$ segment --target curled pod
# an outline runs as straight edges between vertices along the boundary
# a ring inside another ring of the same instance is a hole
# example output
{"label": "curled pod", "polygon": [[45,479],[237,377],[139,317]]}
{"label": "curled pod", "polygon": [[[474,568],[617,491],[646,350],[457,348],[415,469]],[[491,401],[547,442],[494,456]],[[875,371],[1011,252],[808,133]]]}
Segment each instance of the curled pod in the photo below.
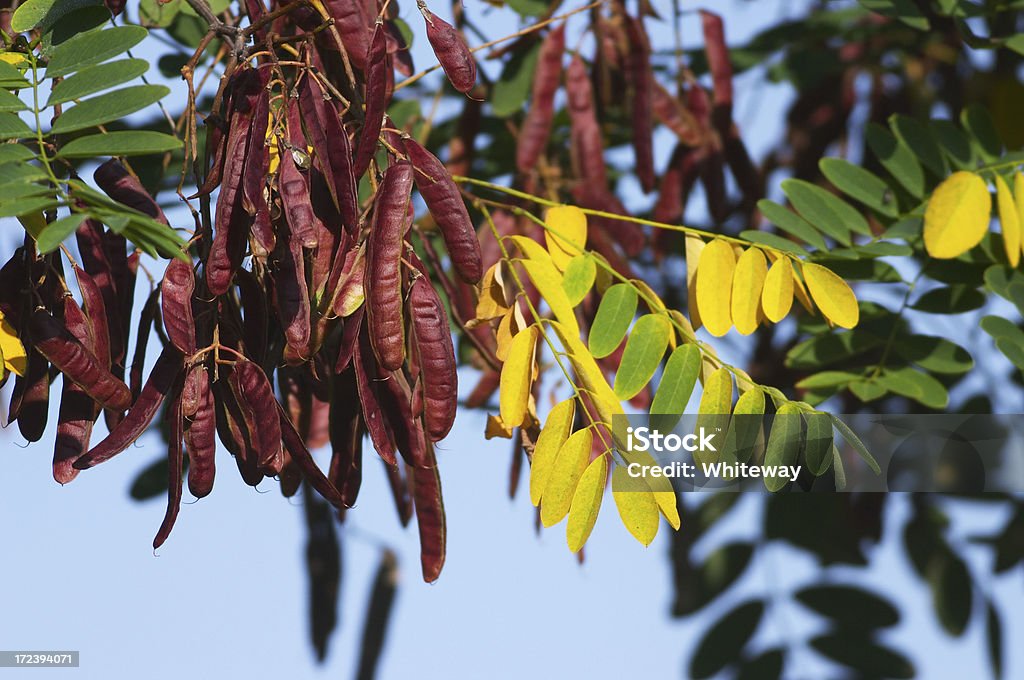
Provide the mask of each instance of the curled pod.
{"label": "curled pod", "polygon": [[[80,386],[65,378],[62,388],[52,466],[53,477],[59,484],[70,483],[77,475],[79,471],[73,468],[73,462],[88,450],[94,421],[99,411],[96,403]],[[64,297],[64,318],[67,329],[86,349],[94,350],[94,341],[89,320],[83,311],[71,297]]]}
{"label": "curled pod", "polygon": [[129,207],[135,209],[164,224],[169,224],[162,210],[137,177],[131,175],[123,165],[115,159],[111,159],[98,167],[94,174],[94,179],[99,187],[112,199]]}
{"label": "curled pod", "polygon": [[516,161],[519,171],[525,174],[531,172],[542,155],[548,143],[554,117],[554,99],[560,82],[562,71],[562,59],[565,48],[565,24],[563,23],[548,33],[541,46],[532,87],[532,99],[517,140]]}
{"label": "curled pod", "polygon": [[262,369],[251,361],[238,361],[234,366],[229,378],[248,427],[252,445],[257,454],[258,465],[265,470],[280,470],[282,463],[282,435],[276,412],[279,405],[274,395],[270,383]]}
{"label": "curled pod", "polygon": [[433,442],[443,439],[449,432],[455,419],[458,387],[455,355],[448,324],[448,319],[441,301],[427,278],[421,276],[412,284],[409,294],[409,310],[420,362],[424,402],[423,416],[427,433]]}
{"label": "curled pod", "polygon": [[131,405],[131,394],[129,388],[98,362],[94,355],[70,334],[64,326],[45,310],[40,308],[32,312],[30,324],[32,339],[38,351],[69,379],[77,384],[90,396],[104,407],[122,411]]}
{"label": "curled pod", "polygon": [[182,368],[182,355],[174,348],[165,346],[138,398],[128,411],[127,415],[111,430],[107,437],[74,463],[76,469],[87,469],[106,461],[124,450],[138,439],[148,426],[158,411],[161,404],[174,387]]}
{"label": "curled pod", "polygon": [[416,170],[414,178],[419,191],[442,233],[454,267],[461,277],[468,283],[478,283],[483,274],[480,242],[458,189],[444,165],[431,153],[411,138],[405,138],[405,145],[409,158]]}
{"label": "curled pod", "polygon": [[367,318],[372,348],[380,364],[387,370],[398,370],[404,361],[404,329],[402,309],[402,273],[401,258],[404,247],[404,236],[409,224],[410,195],[414,172],[411,164],[403,161],[389,166],[378,189],[372,226],[367,239],[366,265],[364,283],[367,302]]}
{"label": "curled pod", "polygon": [[[420,539],[421,565],[424,580],[429,583],[436,581],[444,565],[446,549],[446,522],[439,473],[436,465],[420,468],[407,468],[412,480],[414,503]],[[433,458],[432,449],[429,458]]]}
{"label": "curled pod", "polygon": [[427,37],[435,55],[452,85],[459,92],[468,93],[476,83],[477,68],[471,52],[461,32],[444,20],[431,13],[421,0],[418,6],[425,20]]}
{"label": "curled pod", "polygon": [[381,23],[376,23],[366,56],[367,70],[366,76],[365,109],[363,125],[357,142],[352,165],[353,176],[357,179],[366,171],[376,151],[389,97],[388,92],[388,70],[385,33]]}
{"label": "curled pod", "polygon": [[182,420],[179,395],[174,395],[169,409],[168,475],[168,499],[165,515],[153,542],[154,551],[165,542],[174,526],[180,508],[182,493],[183,462],[182,447]]}
{"label": "curled pod", "polygon": [[[187,374],[186,383],[191,379],[194,384],[190,387],[196,394],[188,396],[196,402],[187,406],[194,409],[191,416],[185,416],[185,390],[182,391],[181,404],[182,415],[189,418],[184,427],[184,442],[189,461],[187,480],[190,493],[197,498],[206,497],[212,490],[215,476],[216,414],[211,387],[204,367],[195,367]],[[193,379],[193,374],[197,374],[199,378]],[[200,372],[196,372],[195,368],[201,368]]]}
{"label": "curled pod", "polygon": [[192,299],[195,287],[195,279],[191,260],[172,259],[166,268],[161,287],[162,312],[165,330],[171,343],[187,356],[196,352],[196,329],[192,308]]}

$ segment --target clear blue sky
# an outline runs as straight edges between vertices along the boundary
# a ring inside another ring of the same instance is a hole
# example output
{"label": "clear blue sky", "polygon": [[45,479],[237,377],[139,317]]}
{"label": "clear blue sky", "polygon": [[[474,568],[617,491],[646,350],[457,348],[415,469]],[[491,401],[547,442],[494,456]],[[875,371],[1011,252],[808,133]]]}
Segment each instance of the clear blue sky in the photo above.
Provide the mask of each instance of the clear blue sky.
{"label": "clear blue sky", "polygon": [[[317,668],[308,639],[303,518],[297,500],[282,499],[274,482],[263,483],[260,494],[241,483],[229,455],[221,451],[215,493],[198,503],[184,505],[171,538],[155,557],[149,546],[164,511],[163,500],[135,503],[127,491],[139,469],[166,453],[156,433],[145,434],[136,447],[62,488],[49,476],[53,426],[43,441],[26,449],[15,427],[0,432],[4,470],[0,476],[0,578],[4,584],[0,615],[0,649],[80,649],[80,670],[0,671],[4,677],[162,678],[199,677],[350,677],[354,673],[363,615],[382,542],[398,551],[402,578],[380,672],[380,678],[683,677],[684,663],[709,618],[680,621],[668,618],[672,594],[666,525],[653,545],[645,549],[626,534],[608,498],[588,547],[588,559],[581,568],[564,546],[564,524],[535,536],[532,509],[522,492],[514,502],[506,498],[509,442],[483,442],[484,413],[464,412],[440,452],[449,533],[447,565],[438,584],[427,586],[420,579],[416,530],[400,531],[381,470],[369,449],[361,502],[342,529],[344,556],[340,630],[332,637],[327,663]],[[975,677],[985,670],[982,631],[976,620],[964,641],[951,641],[937,628],[924,586],[908,576],[902,552],[891,541],[883,547],[867,582],[908,602],[905,621],[888,638],[901,649],[910,650],[923,678]],[[719,616],[739,594],[783,594],[818,574],[816,566],[790,550],[780,549],[746,578],[729,599],[710,610]],[[784,89],[760,88],[756,107],[744,99],[759,77],[754,73],[738,81],[738,112],[756,156],[779,134],[788,97]],[[765,0],[723,4],[729,42],[737,42],[805,3]],[[767,647],[785,639],[805,639],[821,625],[782,599],[766,618],[755,644]],[[996,593],[1006,615],[1007,678],[1024,674],[1024,656],[1009,642],[1024,637],[1024,622],[1013,612],[1022,595],[1019,578]],[[753,497],[715,532],[747,536],[756,533]],[[829,670],[811,651],[798,648],[789,677],[821,677]],[[691,16],[685,36],[688,47],[699,43],[699,29]],[[420,35],[420,23],[411,0],[401,10]],[[506,15],[497,13],[483,25],[496,36]],[[414,53],[420,68],[431,62],[421,39]],[[862,571],[838,569],[833,578],[865,577]],[[977,516],[971,523],[988,525],[999,518]],[[670,147],[658,143],[660,168]],[[462,385],[470,388],[476,378],[464,371]],[[671,39],[652,25],[658,40]],[[12,382],[0,402],[6,405]]]}

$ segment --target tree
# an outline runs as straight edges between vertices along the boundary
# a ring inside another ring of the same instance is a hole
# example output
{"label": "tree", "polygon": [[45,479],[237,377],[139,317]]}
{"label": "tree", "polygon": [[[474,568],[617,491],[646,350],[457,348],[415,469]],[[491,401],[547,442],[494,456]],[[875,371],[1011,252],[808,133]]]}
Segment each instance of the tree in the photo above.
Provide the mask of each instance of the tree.
{"label": "tree", "polygon": [[[153,547],[168,539],[186,484],[197,499],[212,492],[218,438],[249,485],[277,477],[285,496],[306,488],[314,598],[314,642],[323,654],[338,580],[334,527],[359,494],[365,438],[386,464],[401,522],[418,521],[424,580],[435,581],[444,565],[445,519],[434,443],[446,437],[457,414],[457,368],[471,365],[480,375],[463,406],[491,410],[486,436],[513,440],[513,493],[526,455],[530,463],[530,497],[545,528],[566,521],[568,547],[581,555],[610,485],[621,522],[644,545],[653,541],[663,518],[673,527],[678,615],[689,615],[726,591],[755,556],[752,544],[723,544],[702,567],[691,564],[690,549],[735,500],[726,494],[683,503],[666,479],[632,479],[626,465],[643,460],[623,442],[623,403],[672,429],[700,384],[697,426],[724,432],[724,459],[793,465],[841,490],[846,467],[878,464],[838,413],[948,410],[951,389],[975,368],[970,350],[928,330],[933,315],[970,312],[1001,296],[1024,311],[1019,272],[1024,185],[1012,108],[993,98],[1020,94],[1017,11],[997,3],[901,2],[825,3],[730,50],[721,17],[702,10],[703,47],[692,51],[651,40],[649,25],[679,26],[679,9],[610,0],[573,7],[522,0],[507,3],[524,28],[471,49],[466,37],[483,36],[470,10],[456,7],[455,27],[418,2],[423,25],[414,30],[394,3],[171,0],[138,4],[29,0],[5,15],[0,107],[0,215],[20,219],[25,239],[1,270],[2,356],[15,381],[9,418],[31,442],[41,438],[52,381],[63,374],[53,475],[60,484],[125,450],[156,419],[168,437],[168,461],[138,478],[137,495],[167,490],[168,507]],[[862,539],[878,539],[884,502],[874,497],[837,495],[766,497],[764,539],[783,539],[830,562],[866,563]],[[839,622],[837,631],[811,641],[822,655],[862,673],[909,677],[913,667],[874,637],[894,616],[889,602],[861,589],[814,585],[796,594],[802,604]],[[948,536],[941,497],[916,497],[907,548],[916,570],[932,584],[939,620],[956,635],[968,625],[975,578]],[[758,165],[733,117],[734,76],[768,59],[770,76],[796,87],[787,137]],[[765,607],[758,599],[741,604],[708,631],[709,641],[731,632],[733,647],[700,646],[690,671],[704,677],[735,664],[761,678],[781,673],[784,651],[745,652]],[[157,65],[185,79],[188,100],[176,101],[162,85],[132,85],[148,64],[124,54],[153,33],[172,45]],[[988,314],[979,324],[1016,369],[1024,368],[1024,334],[1014,321]],[[1016,513],[1001,536],[991,537],[1001,571],[1020,563],[1020,501],[997,498]],[[131,309],[141,253],[170,260],[140,313]],[[408,45],[425,35],[447,80],[441,86],[413,66]],[[748,367],[724,362],[715,341],[733,331],[752,338]],[[169,222],[155,197],[174,193],[193,219],[188,229]],[[701,186],[708,224],[682,226],[691,192]],[[848,282],[895,291],[895,303],[859,302]],[[986,615],[998,670],[999,612],[989,601]],[[476,58],[485,50],[502,64],[499,78],[477,71]],[[654,138],[675,144],[667,165],[658,175]],[[632,146],[631,163],[610,163],[607,148]],[[325,473],[309,451],[330,444],[333,458]],[[161,350],[145,381],[143,366],[154,333]],[[971,50],[992,50],[995,67],[982,72]],[[631,211],[633,181],[654,205]],[[992,404],[964,397],[960,411],[989,412]],[[849,611],[861,611],[855,635],[843,626]],[[861,101],[869,108],[866,127],[852,117]],[[110,434],[91,437],[101,410]],[[765,479],[769,491],[786,489],[788,479]],[[575,49],[566,31],[592,36]],[[92,184],[78,175],[97,161]]]}

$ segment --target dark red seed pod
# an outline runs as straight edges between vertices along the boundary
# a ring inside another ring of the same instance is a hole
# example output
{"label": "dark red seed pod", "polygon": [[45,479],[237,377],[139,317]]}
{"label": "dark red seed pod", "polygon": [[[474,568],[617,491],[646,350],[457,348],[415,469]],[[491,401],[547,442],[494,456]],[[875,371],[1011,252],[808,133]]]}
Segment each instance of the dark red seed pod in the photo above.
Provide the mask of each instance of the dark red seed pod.
{"label": "dark red seed pod", "polygon": [[196,364],[187,371],[183,385],[181,399],[182,413],[185,418],[191,420],[199,410],[201,402],[204,398],[203,394],[204,384],[208,387],[209,379],[206,367],[201,364]]}
{"label": "dark red seed pod", "polygon": [[343,509],[345,505],[340,493],[320,469],[293,426],[280,404],[274,400],[278,413],[283,445],[303,476],[316,491],[336,509]]}
{"label": "dark red seed pod", "polygon": [[[194,411],[184,430],[185,447],[189,458],[188,483],[190,493],[197,498],[206,497],[212,490],[215,476],[216,416],[211,387],[204,368],[197,379],[193,379],[196,391]],[[182,416],[185,409],[183,389],[181,402]],[[195,369],[200,367],[194,367],[187,376],[191,379]]]}
{"label": "dark red seed pod", "polygon": [[413,416],[412,409],[412,390],[401,370],[391,373],[379,382],[378,399],[385,422],[392,433],[398,450],[407,464],[418,467],[430,465],[427,455],[427,443],[421,419]]}
{"label": "dark red seed pod", "polygon": [[139,397],[143,384],[142,379],[147,348],[156,317],[159,311],[159,289],[152,292],[141,310],[137,339],[129,372],[129,384],[133,402]]}
{"label": "dark red seed pod", "polygon": [[10,322],[16,326],[24,303],[28,282],[28,269],[26,265],[26,249],[22,246],[17,248],[12,256],[0,269],[0,311]]}
{"label": "dark red seed pod", "polygon": [[575,175],[586,185],[606,190],[608,182],[603,152],[603,144],[601,130],[595,113],[592,87],[582,57],[574,55],[566,72],[566,87],[571,128],[570,147]]}
{"label": "dark red seed pod", "polygon": [[378,189],[372,227],[367,239],[367,260],[364,283],[367,303],[367,318],[372,347],[379,362],[386,370],[397,370],[404,362],[404,327],[402,311],[402,273],[401,260],[405,233],[409,225],[408,213],[414,172],[411,164],[403,161],[393,164],[388,168]]}
{"label": "dark red seed pod", "polygon": [[393,21],[389,20],[384,23],[387,36],[387,43],[388,53],[392,58],[395,65],[395,70],[405,77],[409,77],[413,75],[415,71],[414,63],[411,53],[399,26]]}
{"label": "dark red seed pod", "polygon": [[[203,182],[195,193],[187,198],[192,199],[211,194],[220,184],[222,179],[228,139],[226,132],[227,125],[223,118],[217,113],[211,113],[204,121],[204,127],[206,132],[204,168],[208,168],[205,173]],[[228,87],[225,98],[226,105],[230,107],[230,87]]]}
{"label": "dark red seed pod", "polygon": [[65,327],[44,309],[37,309],[32,313],[30,325],[33,342],[38,351],[42,354],[68,378],[77,384],[105,408],[124,410],[131,405],[131,393],[126,385],[98,362],[95,356],[70,335]]}
{"label": "dark red seed pod", "polygon": [[91,348],[102,365],[108,369],[111,365],[111,354],[109,326],[103,294],[95,280],[79,267],[75,266],[74,271],[82,297],[90,329],[90,335],[94,344]]}
{"label": "dark red seed pod", "polygon": [[679,137],[681,141],[690,146],[702,146],[705,134],[700,124],[694,116],[679,99],[670,94],[662,85],[655,81],[652,90],[652,111],[659,121]]}
{"label": "dark red seed pod", "polygon": [[346,506],[351,507],[355,505],[362,479],[362,442],[363,438],[361,413],[355,371],[347,370],[333,378],[330,405],[329,433],[332,450],[332,455],[328,478],[339,491]]}
{"label": "dark red seed pod", "polygon": [[362,332],[359,342],[355,343],[352,365],[356,377],[359,399],[362,407],[363,419],[375,449],[385,462],[392,466],[396,464],[396,446],[393,433],[386,424],[378,398],[377,389],[379,383],[366,332]]}
{"label": "dark red seed pod", "polygon": [[381,23],[376,23],[366,58],[367,67],[364,122],[356,146],[352,167],[353,175],[357,180],[366,171],[377,149],[379,138],[388,101],[388,71],[385,34]]}
{"label": "dark red seed pod", "polygon": [[252,449],[251,442],[233,391],[224,379],[213,384],[216,419],[216,428],[221,441],[234,458],[243,481],[250,486],[257,486],[264,478],[264,474],[258,469],[256,453]]}
{"label": "dark red seed pod", "polygon": [[[332,19],[351,62],[352,66],[360,70],[365,70],[367,66],[367,55],[371,42],[371,33],[373,29],[373,17],[367,10],[365,3],[358,0],[326,0],[325,5]],[[323,44],[332,50],[338,50],[332,39],[325,39]]]}
{"label": "dark red seed pod", "polygon": [[305,271],[305,262],[302,246],[298,239],[291,237],[285,226],[275,254],[277,267],[273,275],[277,313],[284,332],[287,344],[299,355],[305,357],[311,336],[310,315],[310,304]]}
{"label": "dark red seed pod", "polygon": [[188,357],[196,352],[196,327],[193,316],[192,299],[195,287],[195,279],[191,259],[182,260],[174,258],[170,261],[166,268],[161,287],[162,310],[164,326],[170,342]]}
{"label": "dark red seed pod", "polygon": [[271,219],[269,208],[261,206],[254,217],[250,228],[251,234],[250,246],[254,257],[262,260],[266,258],[268,254],[274,250],[276,242],[276,237]]}
{"label": "dark red seed pod", "polygon": [[129,207],[133,208],[166,225],[168,222],[162,210],[138,179],[129,173],[125,167],[116,159],[110,159],[97,168],[94,174],[94,179],[99,187],[111,198]]}
{"label": "dark red seed pod", "polygon": [[278,188],[290,232],[307,248],[316,248],[318,244],[318,221],[314,213],[310,197],[310,185],[307,173],[299,169],[298,161],[308,166],[309,160],[306,151],[306,141],[302,131],[302,125],[297,102],[289,99],[288,114],[289,137],[292,148],[283,150],[281,154],[278,182]]}
{"label": "dark red seed pod", "polygon": [[388,478],[389,485],[401,525],[404,527],[408,526],[413,514],[413,507],[412,500],[410,496],[410,484],[403,476],[399,465],[390,465],[384,462],[385,471]]}
{"label": "dark red seed pod", "polygon": [[263,363],[266,352],[269,322],[269,315],[267,293],[254,274],[248,270],[240,269],[236,278],[239,290],[239,299],[243,314],[242,336],[247,355],[259,364]]}
{"label": "dark red seed pod", "polygon": [[167,507],[164,518],[153,541],[154,550],[158,549],[168,538],[176,520],[180,507],[182,492],[183,462],[182,447],[182,421],[179,396],[175,395],[172,400],[169,410],[168,476],[168,498]]}
{"label": "dark red seed pod", "polygon": [[425,20],[427,37],[435,55],[452,85],[459,92],[468,93],[476,83],[477,68],[471,52],[461,32],[444,20],[431,13],[422,1],[418,0],[419,8]]}
{"label": "dark red seed pod", "polygon": [[441,301],[426,277],[419,277],[411,286],[409,294],[409,310],[419,356],[424,397],[424,421],[428,435],[433,442],[442,439],[448,434],[455,419],[458,387],[455,356],[446,314]]}
{"label": "dark red seed pod", "polygon": [[112,266],[107,251],[103,225],[95,220],[88,219],[83,221],[76,231],[76,239],[82,265],[100,291],[102,295],[107,322],[111,365],[123,365],[126,351],[120,303]]}
{"label": "dark red seed pod", "polygon": [[301,109],[301,116],[306,131],[310,138],[309,142],[314,150],[314,162],[324,175],[327,189],[336,208],[340,208],[340,202],[336,191],[337,185],[334,175],[334,168],[329,158],[329,139],[326,127],[329,106],[324,97],[324,93],[316,79],[310,72],[298,84],[298,103]]}
{"label": "dark red seed pod", "polygon": [[714,100],[714,107],[721,112],[714,112],[712,116],[721,116],[723,121],[731,121],[731,112],[733,100],[733,85],[732,81],[733,73],[725,38],[722,18],[718,15],[705,10],[700,10],[708,67],[712,77]]}
{"label": "dark red seed pod", "polygon": [[532,99],[517,140],[516,164],[519,171],[525,174],[532,172],[547,146],[554,116],[554,99],[560,83],[562,71],[562,59],[565,48],[565,24],[563,23],[548,33],[541,46],[532,87]]}
{"label": "dark red seed pod", "polygon": [[416,170],[414,178],[419,191],[442,233],[454,267],[461,277],[468,283],[478,283],[483,273],[480,243],[473,224],[457,187],[443,164],[431,153],[411,138],[405,138],[405,145],[408,156]]}
{"label": "dark red seed pod", "polygon": [[[72,381],[65,379],[62,389],[52,467],[53,477],[59,484],[67,484],[79,474],[72,466],[73,462],[88,450],[94,421],[99,412],[96,402],[86,394],[84,390]],[[64,318],[67,329],[86,349],[94,350],[94,343],[90,322],[83,311],[71,297],[64,297]]]}
{"label": "dark red seed pod", "polygon": [[182,366],[182,357],[176,349],[169,346],[163,350],[138,398],[123,420],[111,430],[107,437],[74,463],[74,467],[79,470],[87,469],[106,461],[124,450],[138,439],[149,425],[166,396],[171,392],[181,372]]}
{"label": "dark red seed pod", "polygon": [[276,413],[278,404],[269,381],[261,368],[250,361],[239,361],[234,365],[230,379],[247,424],[253,448],[257,454],[259,467],[268,470],[279,470],[282,464],[282,436]]}
{"label": "dark red seed pod", "polygon": [[17,421],[20,433],[29,442],[39,441],[44,433],[47,422],[49,407],[50,378],[49,374],[50,364],[43,355],[30,348],[25,376],[17,376],[12,394],[9,415],[9,422]]}
{"label": "dark red seed pod", "polygon": [[632,119],[632,138],[636,162],[636,174],[645,193],[653,191],[656,179],[655,174],[653,150],[653,115],[652,117],[654,76],[651,64],[651,50],[649,40],[641,18],[635,18],[626,16],[626,32],[630,46],[627,58],[627,68],[633,95],[630,99]]}
{"label": "dark red seed pod", "polygon": [[[439,474],[436,466],[424,468],[407,468],[412,481],[414,503],[420,539],[421,565],[424,580],[429,583],[436,581],[444,565],[446,548],[446,522]],[[429,456],[433,458],[432,449]]]}
{"label": "dark red seed pod", "polygon": [[254,216],[260,210],[265,210],[267,206],[264,191],[269,170],[270,154],[266,143],[270,117],[269,92],[261,87],[255,99],[250,125],[246,163],[243,171],[242,190],[242,206],[250,216]]}
{"label": "dark red seed pod", "polygon": [[331,167],[331,174],[334,182],[333,195],[337,197],[338,209],[345,229],[350,233],[355,234],[358,228],[359,205],[358,201],[356,177],[354,173],[352,147],[347,133],[342,124],[339,113],[334,103],[325,101],[323,107],[317,110],[326,136],[325,156],[327,165]]}
{"label": "dark red seed pod", "polygon": [[339,351],[335,366],[335,373],[341,373],[348,367],[351,362],[357,347],[362,328],[365,306],[361,306],[360,308],[345,320],[339,347]]}

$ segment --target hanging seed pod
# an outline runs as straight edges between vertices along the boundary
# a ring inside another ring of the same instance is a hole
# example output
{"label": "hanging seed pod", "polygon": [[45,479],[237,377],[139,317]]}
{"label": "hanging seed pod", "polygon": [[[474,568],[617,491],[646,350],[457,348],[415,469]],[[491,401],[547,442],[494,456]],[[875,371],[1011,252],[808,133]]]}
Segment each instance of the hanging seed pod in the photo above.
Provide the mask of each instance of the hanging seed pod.
{"label": "hanging seed pod", "polygon": [[[99,412],[96,402],[86,394],[84,390],[72,381],[65,379],[62,388],[52,466],[53,477],[59,484],[65,484],[73,480],[79,472],[72,467],[73,462],[87,451],[94,421]],[[64,320],[69,333],[88,350],[94,350],[94,340],[89,320],[83,311],[69,295],[64,298]]]}
{"label": "hanging seed pod", "polygon": [[204,389],[203,384],[209,381],[206,367],[201,364],[197,364],[188,369],[183,385],[181,398],[182,416],[189,420],[195,417],[200,407],[200,403],[204,398],[202,393]]}
{"label": "hanging seed pod", "polygon": [[111,198],[131,208],[135,209],[164,224],[169,224],[162,210],[138,179],[129,173],[120,162],[115,159],[111,159],[100,166],[94,173],[94,179],[99,187]]}
{"label": "hanging seed pod", "polygon": [[239,299],[243,315],[242,338],[247,355],[253,359],[256,363],[262,365],[266,354],[268,338],[269,316],[268,304],[266,291],[251,271],[239,270],[236,280],[239,292]]}
{"label": "hanging seed pod", "polygon": [[112,266],[107,253],[105,242],[103,225],[96,220],[85,219],[76,230],[76,238],[81,262],[85,270],[101,293],[108,329],[110,365],[123,364],[126,350],[121,317],[121,308]]}
{"label": "hanging seed pod", "polygon": [[311,334],[310,319],[310,305],[305,270],[305,262],[302,246],[297,238],[292,238],[286,226],[282,224],[282,232],[275,255],[276,269],[273,273],[273,277],[277,314],[283,327],[287,345],[300,356],[304,356],[310,341]]}
{"label": "hanging seed pod", "polygon": [[242,206],[250,216],[256,215],[258,211],[267,209],[264,191],[269,170],[270,157],[267,139],[270,115],[269,93],[265,87],[261,87],[255,96],[249,131],[247,136],[248,144],[246,162],[243,170],[242,185]]}
{"label": "hanging seed pod", "polygon": [[457,402],[457,383],[456,361],[446,314],[441,301],[426,277],[419,277],[411,286],[409,294],[409,310],[421,367],[421,373],[425,404],[423,414],[427,433],[433,442],[443,439],[450,430],[455,418]]}
{"label": "hanging seed pod", "polygon": [[562,59],[565,48],[565,24],[563,23],[548,33],[541,46],[532,87],[532,99],[517,140],[516,164],[520,172],[526,174],[532,172],[545,149],[550,136],[554,114],[554,99],[561,79],[562,69]]}
{"label": "hanging seed pod", "polygon": [[191,260],[172,259],[167,266],[161,285],[162,310],[164,326],[170,341],[180,351],[188,357],[196,352],[195,324],[192,311],[192,298],[195,287],[195,279]]}
{"label": "hanging seed pod", "polygon": [[372,228],[367,238],[367,263],[364,282],[367,300],[367,318],[374,355],[386,370],[397,370],[404,362],[404,328],[401,291],[402,273],[401,259],[405,233],[409,225],[410,196],[414,173],[412,165],[405,161],[392,164],[385,173],[377,192]]}
{"label": "hanging seed pod", "polygon": [[654,76],[651,64],[651,52],[649,40],[641,19],[626,16],[626,32],[630,46],[627,58],[627,65],[633,95],[630,100],[632,120],[632,138],[636,162],[636,174],[645,193],[653,191],[656,181],[653,152],[653,119],[652,115]]}
{"label": "hanging seed pod", "polygon": [[159,290],[154,290],[147,300],[140,313],[140,319],[137,338],[129,374],[129,384],[133,402],[138,398],[143,384],[142,379],[145,358],[149,340],[159,309]]}
{"label": "hanging seed pod", "polygon": [[381,23],[376,23],[366,58],[368,69],[366,78],[365,109],[363,125],[356,148],[352,165],[353,176],[358,179],[366,171],[376,151],[388,100],[388,73],[385,36]]}
{"label": "hanging seed pod", "polygon": [[278,412],[283,445],[301,472],[303,476],[316,491],[336,509],[343,509],[345,505],[340,493],[317,466],[315,461],[291,423],[287,415],[279,403],[275,402]]}
{"label": "hanging seed pod", "polygon": [[332,456],[328,476],[331,482],[339,491],[346,506],[351,507],[355,505],[362,479],[362,443],[363,437],[361,412],[355,370],[349,370],[335,376],[332,382],[329,429]]}
{"label": "hanging seed pod", "polygon": [[242,479],[248,486],[256,486],[264,479],[264,475],[258,468],[256,454],[253,450],[246,427],[232,389],[228,385],[226,380],[220,380],[213,384],[217,432],[222,443],[234,457]]}
{"label": "hanging seed pod", "polygon": [[582,58],[577,53],[571,60],[566,73],[566,88],[571,126],[570,147],[575,175],[584,183],[595,188],[606,189],[608,182],[603,153],[602,135],[594,108],[592,87]]}
{"label": "hanging seed pod", "polygon": [[50,377],[49,379],[50,364],[44,356],[35,350],[28,350],[28,361],[25,376],[17,376],[11,398],[8,421],[12,422],[17,421],[20,433],[29,442],[39,441],[44,433],[47,422],[49,407]]}
{"label": "hanging seed pod", "polygon": [[[367,55],[371,42],[371,35],[373,28],[373,17],[367,11],[365,3],[355,0],[325,0],[325,6],[337,30],[352,66],[360,70],[365,70],[367,66]],[[330,50],[338,50],[333,40],[325,39],[322,44]]]}
{"label": "hanging seed pod", "polygon": [[305,164],[307,172],[309,160],[306,150],[306,140],[303,134],[297,101],[290,99],[288,106],[288,124],[291,149],[282,153],[278,181],[278,188],[289,229],[294,237],[298,239],[304,248],[316,248],[318,244],[317,222],[311,202],[309,180],[306,172],[300,170],[299,163]]}
{"label": "hanging seed pod", "polygon": [[[187,481],[190,493],[197,498],[206,497],[212,490],[215,476],[216,414],[211,387],[205,367],[195,366],[189,373],[186,380],[187,389],[183,389],[180,403],[183,416],[187,418],[184,430],[184,442],[189,461]],[[192,412],[191,416],[186,415],[186,395],[191,390],[195,394],[188,394],[189,403],[187,406]]]}
{"label": "hanging seed pod", "polygon": [[[428,468],[407,469],[412,478],[413,495],[421,548],[421,565],[424,580],[429,583],[436,581],[444,565],[446,546],[446,526],[444,508],[439,475],[436,465]],[[433,453],[430,449],[430,457],[433,458]]]}
{"label": "hanging seed pod", "polygon": [[419,191],[442,233],[454,267],[461,277],[468,283],[478,283],[483,272],[480,244],[474,227],[458,189],[444,165],[431,153],[411,138],[404,137],[405,145],[409,158],[416,170],[414,178]]}
{"label": "hanging seed pod", "polygon": [[158,549],[167,539],[175,523],[180,507],[182,492],[183,460],[182,449],[182,421],[179,397],[174,395],[169,410],[168,478],[168,502],[164,518],[153,541],[154,550]]}
{"label": "hanging seed pod", "polygon": [[471,90],[476,82],[477,68],[471,52],[462,34],[450,24],[430,12],[423,0],[417,0],[418,7],[426,22],[426,34],[434,53],[453,87],[458,91],[465,94]]}
{"label": "hanging seed pod", "polygon": [[397,448],[392,430],[387,426],[378,397],[377,389],[379,384],[365,328],[353,350],[352,365],[355,374],[359,399],[362,407],[363,419],[375,449],[387,465],[395,466]]}
{"label": "hanging seed pod", "polygon": [[276,412],[278,405],[271,386],[263,370],[250,361],[239,361],[234,366],[229,378],[248,427],[253,448],[257,454],[258,465],[264,470],[280,470],[283,464],[282,457],[282,436]]}

